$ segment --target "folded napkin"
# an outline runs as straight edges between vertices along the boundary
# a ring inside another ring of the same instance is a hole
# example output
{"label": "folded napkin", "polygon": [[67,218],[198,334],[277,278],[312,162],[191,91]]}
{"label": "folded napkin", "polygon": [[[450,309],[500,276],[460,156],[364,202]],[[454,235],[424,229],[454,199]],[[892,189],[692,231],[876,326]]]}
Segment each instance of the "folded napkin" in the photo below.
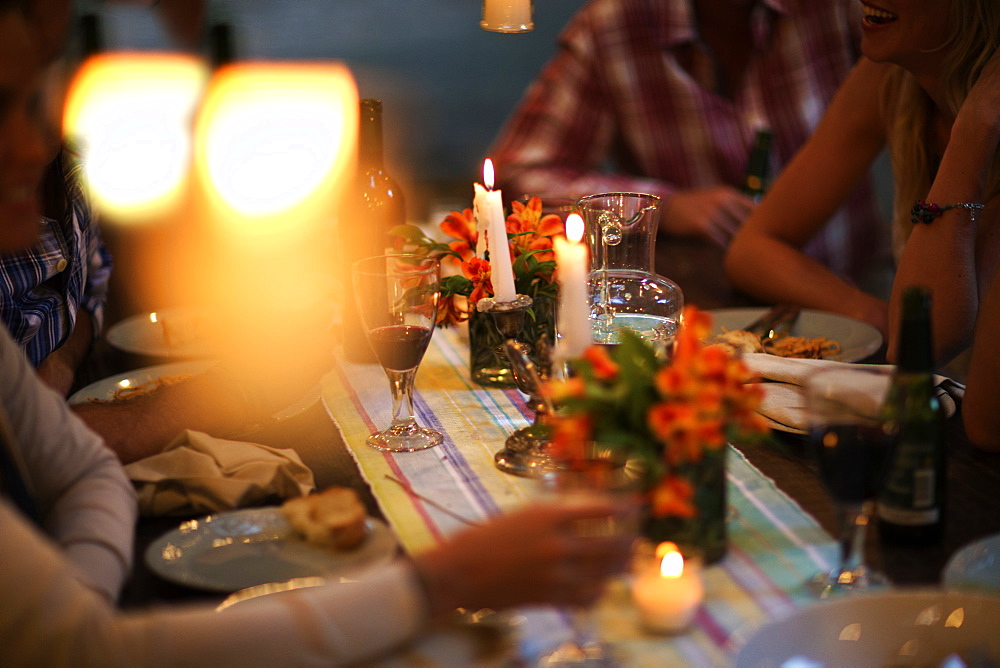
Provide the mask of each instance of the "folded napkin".
{"label": "folded napkin", "polygon": [[[839,367],[895,368],[890,365],[870,365],[852,364],[827,360],[786,358],[764,353],[743,354],[743,359],[751,370],[760,376],[764,383],[765,395],[759,412],[770,422],[773,428],[803,435],[807,430],[803,388],[806,378],[820,369]],[[950,417],[957,410],[957,403],[964,397],[964,385],[944,376],[934,375],[936,393],[946,416]],[[885,393],[886,385],[882,382],[858,388],[858,402],[866,407],[866,412],[877,410]]]}
{"label": "folded napkin", "polygon": [[316,489],[313,474],[294,450],[273,448],[252,443],[218,439],[201,432],[186,430],[162,452],[125,466],[126,472],[136,487],[141,514],[149,516],[205,514],[256,505],[310,493]]}

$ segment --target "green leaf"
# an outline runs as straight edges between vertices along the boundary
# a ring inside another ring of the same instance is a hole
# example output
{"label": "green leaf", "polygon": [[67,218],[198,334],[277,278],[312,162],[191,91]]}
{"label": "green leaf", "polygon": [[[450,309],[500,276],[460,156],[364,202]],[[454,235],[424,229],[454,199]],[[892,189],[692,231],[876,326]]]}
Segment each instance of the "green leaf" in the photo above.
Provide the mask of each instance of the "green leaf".
{"label": "green leaf", "polygon": [[441,288],[441,292],[443,296],[457,295],[470,296],[474,286],[472,280],[464,276],[458,275],[449,275],[441,278],[440,284]]}

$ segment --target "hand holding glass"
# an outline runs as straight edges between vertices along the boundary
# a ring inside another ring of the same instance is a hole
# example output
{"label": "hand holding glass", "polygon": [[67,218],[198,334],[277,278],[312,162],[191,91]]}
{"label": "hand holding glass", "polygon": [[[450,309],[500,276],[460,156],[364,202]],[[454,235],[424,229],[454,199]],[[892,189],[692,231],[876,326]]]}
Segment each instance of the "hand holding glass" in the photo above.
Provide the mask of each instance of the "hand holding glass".
{"label": "hand holding glass", "polygon": [[415,374],[433,334],[440,295],[440,274],[437,260],[423,256],[399,254],[371,257],[356,262],[352,268],[357,305],[370,345],[389,379],[393,397],[392,422],[388,428],[369,437],[366,443],[380,450],[398,452],[421,450],[440,444],[443,436],[435,430],[419,426],[416,422],[412,396]]}
{"label": "hand holding glass", "polygon": [[805,388],[810,447],[817,461],[824,485],[836,504],[840,526],[838,566],[829,572],[817,575],[813,582],[816,591],[822,597],[866,589],[887,583],[885,577],[869,568],[864,562],[864,548],[866,531],[876,499],[882,486],[893,445],[893,437],[881,416],[881,405],[891,377],[886,369],[851,367],[822,370],[808,377]]}
{"label": "hand holding glass", "polygon": [[[638,480],[632,477],[623,460],[613,451],[588,443],[578,458],[555,459],[550,461],[539,478],[544,492],[554,495],[567,505],[599,497],[612,498],[619,504],[629,503],[638,492]],[[541,659],[539,665],[547,666],[590,665],[599,666],[614,665],[611,649],[598,638],[590,610],[578,608],[569,612],[572,636]],[[638,528],[638,512],[626,513],[619,515],[577,521],[574,526],[576,536],[599,538],[617,537],[628,541],[635,536]],[[572,583],[575,588],[600,587],[603,583],[599,581],[592,581],[584,576],[582,581]],[[632,510],[637,512],[637,500]]]}

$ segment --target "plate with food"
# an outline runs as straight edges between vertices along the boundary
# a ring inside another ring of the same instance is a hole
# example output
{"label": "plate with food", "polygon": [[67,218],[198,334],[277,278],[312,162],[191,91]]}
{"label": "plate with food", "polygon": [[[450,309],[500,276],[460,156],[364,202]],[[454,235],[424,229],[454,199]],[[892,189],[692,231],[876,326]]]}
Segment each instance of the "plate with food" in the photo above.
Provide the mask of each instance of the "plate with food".
{"label": "plate with food", "polygon": [[219,513],[187,521],[150,544],[145,553],[145,561],[152,571],[166,580],[194,588],[227,593],[265,584],[307,578],[342,578],[370,566],[390,561],[399,549],[396,537],[383,521],[368,516],[353,490],[345,488],[332,488],[322,493],[290,500],[281,506],[244,509]]}
{"label": "plate with food", "polygon": [[149,394],[161,388],[176,384],[205,371],[215,364],[210,361],[191,361],[159,365],[132,370],[96,381],[75,392],[68,400],[71,405],[89,402],[110,402],[125,401]]}
{"label": "plate with food", "polygon": [[[209,360],[191,360],[141,368],[118,374],[95,382],[82,388],[69,397],[68,401],[71,405],[89,402],[96,403],[111,403],[129,400],[152,393],[161,388],[171,386],[204,372],[217,364]],[[320,399],[320,385],[316,384],[295,401],[271,416],[277,420],[283,420],[300,414]]]}
{"label": "plate with food", "polygon": [[205,358],[213,356],[208,341],[204,320],[195,309],[177,307],[128,317],[110,326],[104,336],[109,344],[123,351],[140,355],[171,358]]}
{"label": "plate with food", "polygon": [[787,357],[814,358],[848,362],[856,362],[866,359],[880,349],[883,339],[877,328],[858,320],[837,314],[816,310],[802,309],[787,332],[765,341],[744,329],[769,311],[764,308],[731,308],[708,310],[713,319],[712,341],[727,343],[744,352],[765,352]]}

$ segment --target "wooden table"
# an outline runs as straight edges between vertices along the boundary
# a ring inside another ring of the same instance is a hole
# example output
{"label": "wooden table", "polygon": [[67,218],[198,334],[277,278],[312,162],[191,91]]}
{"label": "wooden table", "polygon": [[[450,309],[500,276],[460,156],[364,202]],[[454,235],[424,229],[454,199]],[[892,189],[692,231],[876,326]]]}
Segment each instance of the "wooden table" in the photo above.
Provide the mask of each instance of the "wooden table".
{"label": "wooden table", "polygon": [[[921,548],[882,546],[873,530],[868,551],[869,562],[887,573],[896,584],[936,584],[948,556],[968,542],[1000,531],[1000,454],[983,453],[969,446],[957,415],[949,422],[949,488],[946,535],[942,545]],[[331,421],[319,401],[301,414],[272,425],[254,436],[254,440],[270,446],[295,449],[314,472],[318,488],[341,484],[358,489],[373,515],[381,514],[344,444],[337,427]],[[707,308],[753,304],[731,289],[721,270],[722,250],[703,243],[687,240],[663,239],[657,248],[657,269],[680,285],[688,302]],[[736,444],[748,459],[833,535],[836,531],[836,522],[830,501],[821,485],[815,468],[806,455],[802,438],[783,433],[781,450]],[[123,606],[131,606],[163,601],[204,599],[217,600],[221,597],[164,582],[148,571],[141,556],[147,544],[179,523],[180,518],[140,519],[137,535],[135,574],[123,594]]]}

